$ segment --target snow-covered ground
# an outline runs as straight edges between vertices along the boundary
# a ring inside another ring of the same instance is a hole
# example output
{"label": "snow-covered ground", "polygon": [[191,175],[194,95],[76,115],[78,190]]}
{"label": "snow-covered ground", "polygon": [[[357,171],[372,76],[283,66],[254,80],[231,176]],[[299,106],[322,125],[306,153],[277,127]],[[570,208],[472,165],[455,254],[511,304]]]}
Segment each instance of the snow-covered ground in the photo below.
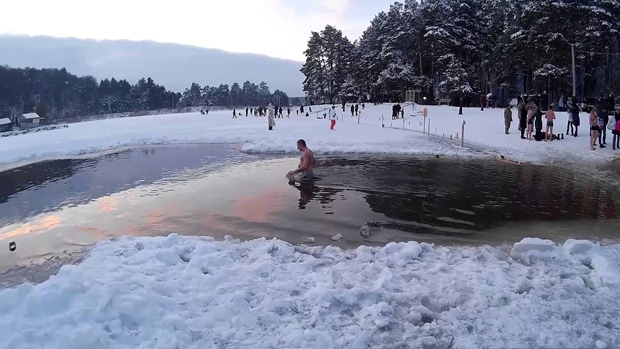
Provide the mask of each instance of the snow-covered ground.
{"label": "snow-covered ground", "polygon": [[525,239],[508,251],[493,247],[440,247],[415,243],[391,243],[382,248],[362,247],[348,251],[333,247],[294,246],[283,241],[260,239],[242,242],[230,239],[218,243],[209,238],[194,238],[172,235],[165,237],[141,238],[128,237],[98,244],[84,262],[75,266],[64,266],[57,275],[39,285],[22,284],[16,288],[0,290],[0,348],[349,348],[534,348],[612,348],[620,346],[620,301],[619,245],[602,247],[585,241],[568,240],[562,247],[545,240]]}
{"label": "snow-covered ground", "polygon": [[[303,137],[316,153],[355,153],[440,154],[450,156],[480,156],[482,151],[491,156],[503,155],[513,160],[539,162],[555,160],[580,161],[607,161],[615,155],[611,149],[589,150],[587,135],[583,130],[579,138],[569,137],[561,141],[546,143],[520,140],[514,122],[510,136],[503,133],[503,109],[487,109],[483,112],[475,108],[466,108],[462,116],[457,115],[456,108],[448,107],[428,106],[432,137],[422,135],[423,118],[419,113],[422,107],[418,106],[415,113],[410,106],[406,108],[406,120],[391,120],[391,103],[378,106],[367,105],[359,121],[348,112],[344,113],[338,108],[339,120],[334,131],[329,131],[329,120],[316,119],[318,106],[314,106],[311,117],[298,116],[294,110],[291,118],[276,119],[277,124],[273,131],[268,131],[266,118],[241,116],[237,119],[232,119],[232,111],[219,111],[204,115],[196,113],[171,114],[101,120],[71,124],[69,128],[4,138],[0,138],[0,168],[6,168],[21,163],[53,158],[66,158],[137,145],[199,143],[242,144],[245,152],[296,152],[295,141]],[[459,141],[449,141],[450,136],[461,132],[462,121],[466,121],[465,132],[466,147],[461,149]],[[565,132],[566,113],[558,113],[556,132]],[[381,127],[383,115],[385,127]]]}

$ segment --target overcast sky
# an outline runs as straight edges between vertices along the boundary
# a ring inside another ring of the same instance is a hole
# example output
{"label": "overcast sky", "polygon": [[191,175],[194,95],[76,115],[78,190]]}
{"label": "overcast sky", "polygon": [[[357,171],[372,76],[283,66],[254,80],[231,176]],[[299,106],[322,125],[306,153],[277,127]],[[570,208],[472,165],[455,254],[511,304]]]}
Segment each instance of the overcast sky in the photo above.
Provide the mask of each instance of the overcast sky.
{"label": "overcast sky", "polygon": [[0,21],[0,34],[48,35],[58,37],[75,37],[79,38],[145,40],[186,44],[235,52],[243,52],[263,54],[275,57],[302,61],[310,31],[319,31],[327,24],[335,25],[352,40],[359,37],[377,12],[388,9],[393,0],[177,0],[173,1],[129,0],[11,0],[3,2],[2,11],[5,15]]}

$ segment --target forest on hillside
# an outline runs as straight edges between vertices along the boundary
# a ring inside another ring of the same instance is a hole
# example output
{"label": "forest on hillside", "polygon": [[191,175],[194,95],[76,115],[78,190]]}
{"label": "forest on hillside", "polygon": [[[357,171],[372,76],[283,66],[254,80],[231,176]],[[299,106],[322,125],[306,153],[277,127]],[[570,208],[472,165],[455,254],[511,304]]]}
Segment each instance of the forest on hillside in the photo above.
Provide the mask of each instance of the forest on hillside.
{"label": "forest on hillside", "polygon": [[595,97],[620,90],[620,1],[614,0],[421,0],[406,0],[392,4],[389,9],[376,15],[359,39],[352,42],[335,27],[328,24],[322,32],[312,32],[305,52],[306,60],[301,70],[305,76],[304,91],[310,100],[330,102],[367,98],[371,100],[402,99],[404,90],[419,89],[429,101],[439,98],[449,98],[454,101],[462,97],[473,99],[491,93],[504,101],[521,93],[536,94],[547,92],[552,99],[573,94],[572,48],[575,52],[575,93],[578,98]]}
{"label": "forest on hillside", "polygon": [[150,78],[143,78],[133,85],[126,80],[106,79],[99,81],[91,76],[79,77],[70,73],[64,68],[60,69],[12,68],[0,65],[0,118],[10,118],[20,114],[35,111],[48,121],[56,119],[75,118],[106,114],[180,108],[196,106],[221,106],[230,107],[250,105],[266,105],[277,101],[285,107],[289,104],[288,95],[278,90],[271,94],[267,83],[263,82],[257,85],[246,80],[242,89],[237,82],[230,87],[224,83],[217,87],[201,86],[195,82],[182,93],[170,91],[163,86],[157,84]]}

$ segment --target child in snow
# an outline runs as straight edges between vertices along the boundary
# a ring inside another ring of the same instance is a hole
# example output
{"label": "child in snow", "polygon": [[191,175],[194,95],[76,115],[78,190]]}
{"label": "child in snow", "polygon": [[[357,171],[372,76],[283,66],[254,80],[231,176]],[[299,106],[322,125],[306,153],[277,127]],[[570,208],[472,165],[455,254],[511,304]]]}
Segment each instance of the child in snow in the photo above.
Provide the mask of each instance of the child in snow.
{"label": "child in snow", "polygon": [[548,110],[546,111],[545,116],[547,121],[546,134],[546,140],[548,141],[552,141],[553,139],[553,131],[554,121],[556,118],[554,111],[554,107],[553,106],[549,106]]}

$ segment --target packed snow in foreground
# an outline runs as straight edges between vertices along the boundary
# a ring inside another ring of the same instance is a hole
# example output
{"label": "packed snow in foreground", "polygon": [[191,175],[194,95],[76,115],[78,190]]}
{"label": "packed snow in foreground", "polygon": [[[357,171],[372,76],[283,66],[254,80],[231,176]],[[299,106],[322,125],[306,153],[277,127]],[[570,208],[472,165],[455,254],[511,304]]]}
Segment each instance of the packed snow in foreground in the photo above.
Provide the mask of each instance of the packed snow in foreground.
{"label": "packed snow in foreground", "polygon": [[617,262],[620,258],[620,245],[602,246],[585,241],[570,240],[560,247],[546,240],[525,239],[506,252],[498,248],[437,247],[415,243],[392,243],[380,248],[362,246],[354,250],[342,250],[338,248],[294,246],[283,241],[260,239],[242,242],[230,239],[220,242],[208,238],[170,237],[126,238],[99,243],[81,265],[63,267],[56,277],[36,286],[26,284],[0,291],[0,347],[14,348],[424,348],[538,347],[571,348],[620,347],[620,282]]}
{"label": "packed snow in foreground", "polygon": [[[321,119],[325,106],[313,106],[313,113],[308,117],[298,115],[294,109],[290,118],[276,119],[275,130],[267,131],[267,118],[241,115],[236,119],[232,119],[232,111],[219,111],[204,115],[197,113],[172,114],[100,120],[73,124],[68,128],[10,137],[0,138],[0,168],[7,168],[14,164],[54,158],[64,158],[141,145],[201,143],[218,144],[241,144],[244,151],[265,153],[278,152],[297,153],[294,142],[302,137],[317,154],[334,153],[416,154],[466,157],[479,156],[503,156],[520,161],[545,162],[555,160],[578,161],[605,161],[617,155],[610,149],[589,150],[586,129],[579,138],[569,137],[563,140],[548,143],[521,140],[517,132],[517,122],[512,123],[512,135],[504,134],[503,109],[487,109],[483,111],[468,107],[460,117],[456,108],[435,106],[428,106],[428,117],[425,123],[421,113],[422,106],[405,106],[405,119],[391,120],[391,103],[377,106],[367,105],[358,118],[336,107],[339,120],[334,131],[329,131],[329,120]],[[555,133],[564,132],[566,115],[558,111]],[[463,121],[465,121],[465,148],[456,140],[449,140],[462,132]],[[429,123],[432,137],[425,136],[422,131],[425,124],[427,132]],[[515,108],[513,119],[517,119]]]}

